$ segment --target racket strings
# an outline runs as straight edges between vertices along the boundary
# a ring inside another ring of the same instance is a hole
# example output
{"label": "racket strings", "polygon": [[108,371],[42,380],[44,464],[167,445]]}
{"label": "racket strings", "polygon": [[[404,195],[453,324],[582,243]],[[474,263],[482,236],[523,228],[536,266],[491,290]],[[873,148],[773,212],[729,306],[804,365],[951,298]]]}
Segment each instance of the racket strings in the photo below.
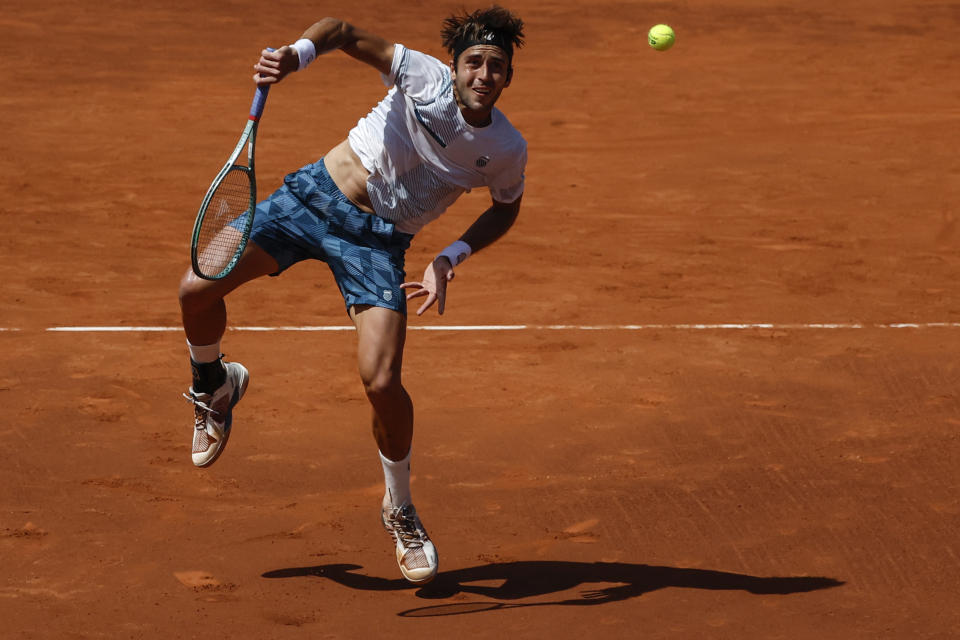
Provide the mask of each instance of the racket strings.
{"label": "racket strings", "polygon": [[213,277],[218,275],[226,269],[237,256],[253,215],[252,182],[247,172],[240,168],[234,168],[227,173],[212,195],[207,205],[197,239],[197,262],[202,274]]}

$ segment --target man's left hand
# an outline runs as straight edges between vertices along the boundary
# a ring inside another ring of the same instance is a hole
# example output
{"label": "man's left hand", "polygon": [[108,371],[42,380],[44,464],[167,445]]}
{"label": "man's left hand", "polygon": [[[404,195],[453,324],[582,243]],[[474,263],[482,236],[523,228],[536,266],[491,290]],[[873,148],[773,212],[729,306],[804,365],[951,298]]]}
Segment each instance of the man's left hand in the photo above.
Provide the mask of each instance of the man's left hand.
{"label": "man's left hand", "polygon": [[426,296],[426,299],[417,311],[417,316],[421,315],[436,302],[438,306],[438,315],[444,314],[447,283],[451,281],[455,276],[452,265],[447,257],[441,255],[426,267],[422,281],[418,282],[406,282],[401,285],[401,289],[413,289],[405,298],[409,301],[415,298]]}

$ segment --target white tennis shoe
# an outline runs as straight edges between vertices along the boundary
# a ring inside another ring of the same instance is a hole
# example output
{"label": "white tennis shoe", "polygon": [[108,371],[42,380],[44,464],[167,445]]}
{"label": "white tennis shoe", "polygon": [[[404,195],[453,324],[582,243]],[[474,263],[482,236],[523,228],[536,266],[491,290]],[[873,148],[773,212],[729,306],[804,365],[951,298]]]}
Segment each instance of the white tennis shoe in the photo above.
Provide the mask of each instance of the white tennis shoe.
{"label": "white tennis shoe", "polygon": [[438,569],[438,557],[436,549],[426,532],[412,504],[396,507],[385,503],[381,514],[384,527],[396,543],[396,558],[400,569],[405,579],[414,584],[422,585],[428,583],[436,576]]}
{"label": "white tennis shoe", "polygon": [[223,384],[212,393],[196,393],[192,387],[183,396],[195,405],[195,423],[192,447],[192,461],[198,467],[206,467],[214,463],[224,449],[230,434],[232,422],[232,410],[245,393],[249,379],[249,374],[245,367],[238,363],[225,363],[226,378]]}

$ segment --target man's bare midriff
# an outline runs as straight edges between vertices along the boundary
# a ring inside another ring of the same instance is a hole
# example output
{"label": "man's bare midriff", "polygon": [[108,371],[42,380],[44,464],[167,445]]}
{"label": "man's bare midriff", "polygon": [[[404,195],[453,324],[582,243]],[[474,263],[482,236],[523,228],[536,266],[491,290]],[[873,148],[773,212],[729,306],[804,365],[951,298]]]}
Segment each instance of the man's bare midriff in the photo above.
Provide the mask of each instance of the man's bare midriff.
{"label": "man's bare midriff", "polygon": [[368,194],[366,185],[369,174],[359,158],[350,146],[348,140],[346,138],[324,156],[324,163],[328,172],[340,191],[360,209],[369,213],[374,213],[373,207]]}

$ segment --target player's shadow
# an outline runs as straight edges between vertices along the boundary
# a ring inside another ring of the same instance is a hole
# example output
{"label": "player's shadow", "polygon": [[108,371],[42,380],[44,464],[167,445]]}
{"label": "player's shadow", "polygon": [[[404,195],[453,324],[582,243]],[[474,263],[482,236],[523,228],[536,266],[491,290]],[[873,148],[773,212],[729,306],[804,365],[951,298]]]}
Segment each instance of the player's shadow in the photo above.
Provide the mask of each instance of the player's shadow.
{"label": "player's shadow", "polygon": [[[739,590],[761,595],[784,595],[813,591],[843,585],[842,581],[824,577],[762,577],[719,571],[623,563],[546,561],[520,561],[490,564],[441,572],[433,582],[418,589],[417,596],[424,598],[448,598],[459,593],[475,594],[490,599],[489,601],[422,607],[401,612],[397,615],[408,617],[453,615],[498,609],[534,606],[590,606],[629,599],[661,588],[674,587],[719,590]],[[386,579],[355,572],[362,566],[349,564],[330,564],[308,567],[280,569],[263,573],[266,578],[322,577],[354,589],[376,591],[400,590],[414,588],[403,579]],[[578,597],[552,601],[521,602],[526,599],[560,592],[586,585],[598,587],[582,591]]]}

